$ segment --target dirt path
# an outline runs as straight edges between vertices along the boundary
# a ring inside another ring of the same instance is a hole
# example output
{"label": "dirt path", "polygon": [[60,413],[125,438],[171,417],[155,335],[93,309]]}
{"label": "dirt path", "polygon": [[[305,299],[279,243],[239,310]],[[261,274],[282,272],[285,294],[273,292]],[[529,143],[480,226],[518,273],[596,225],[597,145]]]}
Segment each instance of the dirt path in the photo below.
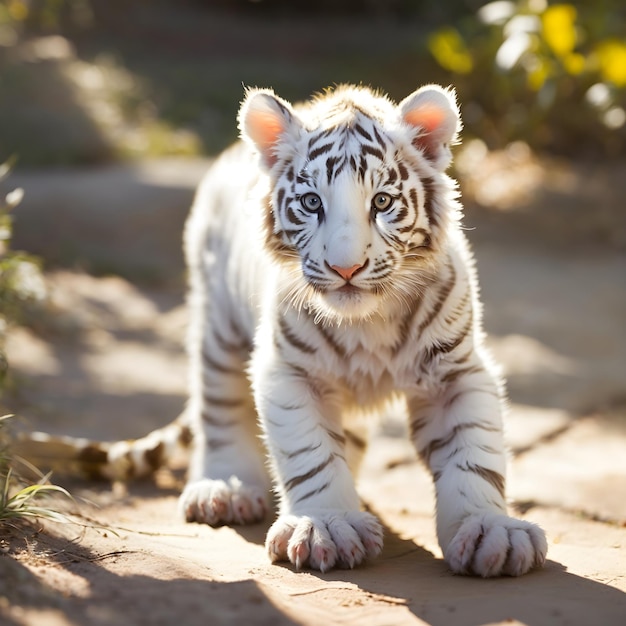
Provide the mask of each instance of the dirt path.
{"label": "dirt path", "polygon": [[[182,523],[176,513],[176,497],[184,476],[181,470],[161,473],[156,485],[130,485],[127,491],[115,486],[70,484],[79,504],[73,509],[97,528],[47,525],[44,533],[10,537],[3,544],[9,555],[0,556],[0,622],[4,625],[205,624],[429,624],[435,626],[502,623],[621,626],[626,618],[626,422],[624,373],[626,369],[626,261],[621,248],[561,246],[529,237],[530,224],[544,224],[535,214],[522,218],[475,212],[467,217],[479,228],[473,232],[492,346],[507,373],[513,403],[507,432],[513,453],[509,482],[511,502],[521,515],[544,526],[549,536],[549,560],[545,568],[520,579],[481,580],[452,576],[443,562],[434,536],[432,487],[401,434],[399,420],[389,418],[369,453],[360,480],[360,494],[387,526],[385,548],[381,558],[353,571],[295,572],[291,566],[269,565],[262,542],[269,522],[248,528],[216,529]],[[186,318],[181,287],[146,289],[122,278],[97,278],[64,270],[48,273],[55,311],[33,329],[18,329],[10,336],[9,355],[18,384],[8,403],[32,428],[102,438],[133,437],[169,420],[184,406],[186,369],[182,345]],[[194,182],[187,175],[162,182],[168,205],[154,208],[152,224],[157,231],[163,210],[182,216]],[[141,176],[135,198],[153,191]],[[149,245],[140,252],[145,263],[158,254]],[[28,220],[36,220],[37,205],[23,208]],[[176,239],[171,220],[162,225]]]}

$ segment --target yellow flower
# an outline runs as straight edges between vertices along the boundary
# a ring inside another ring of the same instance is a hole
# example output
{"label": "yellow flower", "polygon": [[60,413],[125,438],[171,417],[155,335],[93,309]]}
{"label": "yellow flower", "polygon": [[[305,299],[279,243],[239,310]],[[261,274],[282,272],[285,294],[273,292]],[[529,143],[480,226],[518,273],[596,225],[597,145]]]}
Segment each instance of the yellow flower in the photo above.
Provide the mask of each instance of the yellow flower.
{"label": "yellow flower", "polygon": [[576,44],[577,38],[575,21],[576,23],[577,12],[574,6],[567,4],[559,4],[548,7],[542,15],[542,32],[544,40],[553,52],[560,57],[564,57],[572,52]]}
{"label": "yellow flower", "polygon": [[431,53],[439,64],[445,69],[460,74],[466,74],[471,72],[473,68],[473,59],[458,31],[449,27],[440,30],[432,35],[429,39],[428,46]]}
{"label": "yellow flower", "polygon": [[608,40],[600,44],[596,49],[596,53],[602,78],[613,83],[616,87],[622,87],[626,86],[626,43],[619,40]]}

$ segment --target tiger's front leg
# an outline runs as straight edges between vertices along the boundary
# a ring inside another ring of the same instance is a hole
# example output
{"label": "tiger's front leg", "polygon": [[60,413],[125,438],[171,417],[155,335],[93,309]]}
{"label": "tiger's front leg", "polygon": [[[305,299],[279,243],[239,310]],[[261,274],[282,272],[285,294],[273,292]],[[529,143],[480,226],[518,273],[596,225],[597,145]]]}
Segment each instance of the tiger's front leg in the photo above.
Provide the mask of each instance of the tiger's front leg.
{"label": "tiger's front leg", "polygon": [[547,547],[545,534],[537,525],[508,516],[505,497],[505,449],[501,424],[502,403],[498,389],[492,377],[480,363],[470,363],[448,372],[444,379],[451,382],[435,401],[416,397],[409,400],[410,429],[418,454],[432,472],[436,490],[437,506],[437,534],[446,560],[454,573],[479,575],[485,577],[504,575],[518,576],[544,563]]}
{"label": "tiger's front leg", "polygon": [[368,558],[377,556],[382,548],[382,527],[374,516],[360,510],[359,499],[344,454],[344,438],[339,417],[338,400],[332,389],[315,380],[301,367],[282,362],[279,356],[275,354],[259,368],[259,358],[255,364],[253,383],[257,408],[262,424],[273,470],[276,491],[279,497],[279,516],[267,533],[266,546],[271,561],[290,561],[299,569],[305,567],[326,571],[334,567],[351,568]]}

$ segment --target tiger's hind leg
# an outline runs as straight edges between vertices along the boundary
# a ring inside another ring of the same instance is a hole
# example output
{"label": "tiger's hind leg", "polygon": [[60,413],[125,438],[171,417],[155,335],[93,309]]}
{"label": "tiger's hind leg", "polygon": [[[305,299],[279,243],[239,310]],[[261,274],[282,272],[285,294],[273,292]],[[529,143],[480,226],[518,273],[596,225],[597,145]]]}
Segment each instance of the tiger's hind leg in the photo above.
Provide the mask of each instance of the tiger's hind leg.
{"label": "tiger's hind leg", "polygon": [[202,341],[190,342],[192,388],[189,408],[194,429],[194,448],[191,459],[188,482],[180,498],[179,507],[186,520],[213,525],[253,523],[263,518],[268,508],[267,496],[269,485],[254,407],[246,374],[247,350],[240,337],[231,331],[226,337],[205,323]]}

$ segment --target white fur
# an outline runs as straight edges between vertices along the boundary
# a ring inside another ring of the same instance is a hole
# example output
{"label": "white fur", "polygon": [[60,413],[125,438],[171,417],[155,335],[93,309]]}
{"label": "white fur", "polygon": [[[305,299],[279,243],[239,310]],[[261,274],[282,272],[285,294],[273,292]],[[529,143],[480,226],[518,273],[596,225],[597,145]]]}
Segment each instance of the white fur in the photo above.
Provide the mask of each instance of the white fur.
{"label": "white fur", "polygon": [[[504,496],[505,457],[502,436],[502,387],[483,345],[480,305],[472,257],[459,226],[455,183],[443,173],[450,160],[449,144],[457,139],[460,123],[454,92],[430,85],[409,96],[398,106],[366,89],[344,87],[295,109],[268,90],[249,91],[238,119],[245,143],[231,148],[214,164],[198,193],[186,230],[186,250],[190,271],[191,414],[196,423],[197,442],[188,485],[180,500],[187,519],[214,524],[256,521],[266,508],[263,439],[280,509],[266,541],[270,558],[325,571],[333,566],[352,567],[381,552],[383,531],[373,516],[362,512],[348,463],[344,432],[351,414],[377,406],[398,395],[406,396],[413,442],[434,476],[437,494],[437,533],[446,558],[454,572],[483,575],[521,574],[544,561],[546,541],[538,527],[507,517]],[[305,211],[297,199],[308,193],[317,193],[324,207],[323,215]],[[372,212],[372,198],[381,191],[395,198],[389,213]],[[344,280],[332,267],[345,267],[362,266],[346,290]]]}

